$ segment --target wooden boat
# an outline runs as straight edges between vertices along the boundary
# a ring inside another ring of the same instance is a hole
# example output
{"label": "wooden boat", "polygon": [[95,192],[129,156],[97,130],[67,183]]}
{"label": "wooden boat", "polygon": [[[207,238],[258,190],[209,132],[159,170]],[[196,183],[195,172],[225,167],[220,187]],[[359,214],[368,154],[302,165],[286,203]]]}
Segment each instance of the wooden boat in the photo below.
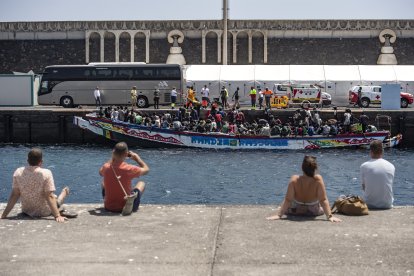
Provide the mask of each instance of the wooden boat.
{"label": "wooden boat", "polygon": [[[376,140],[385,141],[390,135],[390,131],[379,131],[362,134],[341,134],[334,136],[320,136],[322,135],[290,137],[270,136],[235,135],[219,133],[201,133],[186,131],[178,131],[171,129],[156,128],[118,121],[112,121],[106,118],[99,118],[92,114],[88,114],[84,118],[75,116],[73,122],[77,126],[114,141],[124,141],[131,145],[146,147],[155,147],[159,148],[172,147],[204,148],[209,149],[268,149],[272,150],[287,149],[297,150],[298,149],[311,149],[330,148],[353,147],[368,145],[371,141]],[[389,142],[390,147],[398,145],[400,138],[396,138]]]}

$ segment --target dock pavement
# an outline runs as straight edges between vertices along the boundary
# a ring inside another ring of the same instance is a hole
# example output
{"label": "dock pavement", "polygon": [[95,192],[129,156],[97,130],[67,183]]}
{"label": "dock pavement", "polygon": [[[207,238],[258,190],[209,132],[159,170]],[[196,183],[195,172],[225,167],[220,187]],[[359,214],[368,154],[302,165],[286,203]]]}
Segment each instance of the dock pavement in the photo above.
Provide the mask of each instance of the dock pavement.
{"label": "dock pavement", "polygon": [[[264,218],[276,212],[276,206],[266,206],[156,205],[142,205],[139,212],[126,217],[104,211],[100,204],[71,204],[67,207],[79,213],[79,217],[60,224],[51,218],[30,219],[19,214],[21,206],[16,206],[7,219],[0,220],[0,275],[365,275],[414,275],[414,208],[409,206],[385,211],[371,211],[368,216],[358,217],[341,216],[343,223],[329,223],[323,215],[314,219],[297,218],[269,221]],[[1,213],[5,207],[3,202],[0,206]]]}

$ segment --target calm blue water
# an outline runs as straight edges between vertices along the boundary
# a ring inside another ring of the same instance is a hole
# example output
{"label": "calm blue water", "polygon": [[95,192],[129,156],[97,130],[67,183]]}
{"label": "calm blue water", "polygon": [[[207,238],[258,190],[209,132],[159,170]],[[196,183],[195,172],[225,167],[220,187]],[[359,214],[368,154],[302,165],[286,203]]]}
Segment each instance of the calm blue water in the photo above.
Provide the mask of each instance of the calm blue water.
{"label": "calm blue water", "polygon": [[[270,151],[242,151],[238,152],[224,151],[212,151],[185,149],[132,149],[139,153],[151,168],[150,174],[141,178],[148,184],[142,202],[148,204],[271,204],[280,203],[285,193],[290,175],[301,173],[301,164],[304,154],[316,155],[320,168],[320,172],[324,178],[330,203],[339,195],[349,193],[360,194],[359,165],[369,159],[367,150],[345,150],[293,151],[280,152]],[[73,203],[102,203],[100,188],[101,178],[98,173],[100,166],[110,158],[111,148],[84,146],[44,146],[44,167],[51,169],[54,175],[55,185],[59,191],[66,185],[70,186],[72,192],[67,201]],[[396,166],[396,174],[394,186],[395,192],[395,205],[414,205],[414,180],[413,176],[414,162],[414,149],[387,149],[384,157]],[[6,202],[10,193],[13,173],[17,167],[26,165],[28,146],[0,146],[0,202]]]}

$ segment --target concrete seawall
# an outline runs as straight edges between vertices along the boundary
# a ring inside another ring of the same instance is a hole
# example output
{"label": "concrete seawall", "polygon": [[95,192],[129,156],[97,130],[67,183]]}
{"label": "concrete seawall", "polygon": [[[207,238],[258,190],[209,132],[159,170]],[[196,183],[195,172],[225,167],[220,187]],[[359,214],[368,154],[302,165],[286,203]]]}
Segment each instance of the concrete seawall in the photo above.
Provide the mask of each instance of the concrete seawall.
{"label": "concrete seawall", "polygon": [[[102,144],[108,144],[107,140],[76,127],[72,123],[73,116],[82,116],[92,111],[92,109],[65,109],[56,107],[54,108],[46,107],[48,108],[35,107],[37,108],[0,108],[0,142],[7,143],[43,143],[47,144],[66,143],[85,144],[83,143]],[[370,118],[370,123],[375,125],[375,119],[377,115],[386,115],[392,117],[392,134],[402,133],[404,138],[402,146],[407,147],[414,147],[414,109],[410,108],[397,111],[386,111],[375,109],[365,110],[365,112]],[[272,114],[279,117],[282,121],[286,121],[294,114],[294,109],[287,110],[272,110]],[[265,118],[264,110],[243,110],[248,120],[260,118]],[[321,116],[323,120],[334,118],[333,109],[321,109]],[[149,114],[171,112],[169,109],[161,110],[142,109],[141,112]],[[361,109],[354,109],[353,112],[357,118],[360,116]],[[342,120],[344,110],[338,110],[338,118]]]}
{"label": "concrete seawall", "polygon": [[[21,209],[16,205],[9,219],[0,220],[0,262],[2,275],[229,275],[414,275],[414,207],[399,207],[386,211],[371,211],[368,216],[358,217],[339,216],[344,222],[335,224],[329,222],[322,216],[312,219],[297,218],[278,221],[267,221],[265,217],[276,212],[273,206],[209,206],[187,205],[142,205],[139,212],[127,217],[105,212],[101,205],[77,204],[67,206],[79,213],[79,217],[60,225],[51,218],[32,220],[17,214]],[[3,202],[0,209],[6,208]]]}

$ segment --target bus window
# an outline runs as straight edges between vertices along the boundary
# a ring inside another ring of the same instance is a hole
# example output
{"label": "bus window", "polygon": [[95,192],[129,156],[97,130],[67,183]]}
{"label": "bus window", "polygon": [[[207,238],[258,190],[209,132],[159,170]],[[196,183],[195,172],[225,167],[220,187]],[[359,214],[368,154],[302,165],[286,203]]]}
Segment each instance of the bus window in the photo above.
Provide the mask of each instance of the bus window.
{"label": "bus window", "polygon": [[112,79],[112,70],[107,68],[96,68],[96,77],[102,79]]}
{"label": "bus window", "polygon": [[143,79],[152,79],[154,75],[154,71],[153,68],[145,68],[145,69],[143,68],[141,72],[142,72],[142,75]]}
{"label": "bus window", "polygon": [[133,73],[132,69],[124,69],[120,68],[118,72],[118,75],[120,79],[131,79],[133,74]]}
{"label": "bus window", "polygon": [[158,68],[157,73],[157,77],[163,79],[175,79],[180,78],[180,72],[179,68]]}

